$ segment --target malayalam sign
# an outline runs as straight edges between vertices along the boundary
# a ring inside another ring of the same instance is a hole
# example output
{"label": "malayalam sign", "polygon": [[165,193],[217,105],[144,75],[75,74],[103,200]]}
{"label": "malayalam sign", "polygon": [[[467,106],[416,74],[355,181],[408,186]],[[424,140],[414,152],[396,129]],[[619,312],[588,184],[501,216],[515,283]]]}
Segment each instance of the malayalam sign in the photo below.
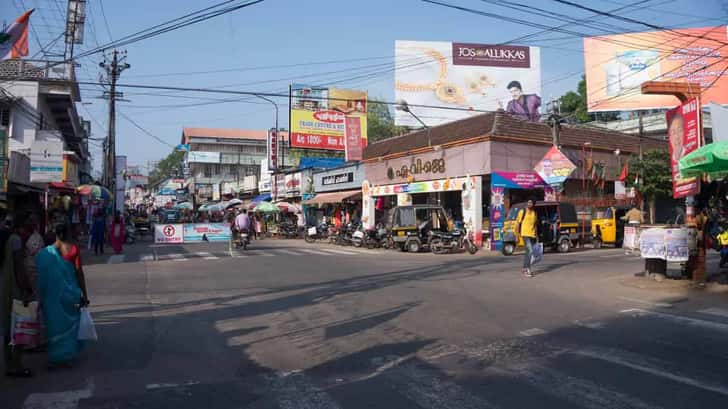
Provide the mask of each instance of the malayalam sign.
{"label": "malayalam sign", "polygon": [[544,188],[546,185],[539,175],[534,172],[510,172],[494,171],[491,175],[491,185],[496,186],[513,189],[525,189]]}
{"label": "malayalam sign", "polygon": [[209,242],[222,242],[229,241],[231,237],[230,223],[191,223],[183,225],[183,238],[185,243],[203,242],[203,235]]}
{"label": "malayalam sign", "polygon": [[345,116],[345,135],[344,139],[345,147],[345,161],[357,161],[362,160],[363,149],[362,144],[363,139],[362,134],[361,117],[353,116]]}
{"label": "malayalam sign", "polygon": [[697,194],[700,188],[700,182],[697,177],[683,178],[680,174],[679,162],[681,158],[698,148],[701,143],[701,110],[699,98],[694,98],[666,112],[667,128],[672,176],[673,188],[673,198],[680,198]]}
{"label": "malayalam sign", "polygon": [[300,148],[323,149],[345,151],[344,139],[346,130],[346,116],[357,117],[360,123],[362,146],[366,146],[367,132],[366,134],[367,124],[366,118],[367,112],[367,93],[363,91],[349,90],[321,87],[311,87],[299,84],[294,84],[291,89],[292,106],[290,112],[291,131],[290,136],[290,146]]}
{"label": "malayalam sign", "polygon": [[268,163],[267,167],[267,171],[277,170],[278,166],[278,137],[277,133],[275,129],[271,129],[268,133],[267,142],[267,159]]}
{"label": "malayalam sign", "polygon": [[154,224],[154,233],[155,243],[183,243],[183,224]]}
{"label": "malayalam sign", "polygon": [[[412,112],[429,126],[433,126],[481,114],[477,111],[493,111],[501,109],[524,120],[538,121],[540,117],[541,93],[541,79],[540,48],[515,45],[495,45],[449,42],[395,41],[395,99],[407,102]],[[395,111],[395,125],[419,127],[422,126],[409,112]],[[437,109],[432,106],[442,106],[460,109]]]}
{"label": "malayalam sign", "polygon": [[562,185],[576,168],[576,167],[557,147],[553,146],[537,164],[534,169],[535,171],[546,184],[551,185]]}
{"label": "malayalam sign", "polygon": [[46,183],[63,181],[63,141],[59,140],[36,140],[31,144],[30,157],[30,182],[41,182]]}
{"label": "malayalam sign", "polygon": [[728,76],[723,75],[728,65],[728,48],[724,47],[728,39],[727,25],[718,27],[680,29],[584,38],[584,53],[588,108],[589,112],[637,110],[669,108],[674,106],[674,95],[645,95],[640,92],[641,84],[646,81],[688,82],[702,85],[704,101],[728,105]]}

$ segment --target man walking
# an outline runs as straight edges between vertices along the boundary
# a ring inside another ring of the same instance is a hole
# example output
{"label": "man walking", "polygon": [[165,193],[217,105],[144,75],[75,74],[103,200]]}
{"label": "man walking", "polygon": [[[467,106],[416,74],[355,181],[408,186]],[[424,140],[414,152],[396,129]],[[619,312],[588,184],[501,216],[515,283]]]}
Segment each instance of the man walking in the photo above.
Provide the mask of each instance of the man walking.
{"label": "man walking", "polygon": [[517,218],[517,223],[516,230],[523,239],[526,250],[524,256],[522,272],[526,277],[533,277],[531,270],[531,265],[534,246],[537,240],[537,224],[538,218],[534,206],[534,200],[529,199],[526,208],[519,211]]}

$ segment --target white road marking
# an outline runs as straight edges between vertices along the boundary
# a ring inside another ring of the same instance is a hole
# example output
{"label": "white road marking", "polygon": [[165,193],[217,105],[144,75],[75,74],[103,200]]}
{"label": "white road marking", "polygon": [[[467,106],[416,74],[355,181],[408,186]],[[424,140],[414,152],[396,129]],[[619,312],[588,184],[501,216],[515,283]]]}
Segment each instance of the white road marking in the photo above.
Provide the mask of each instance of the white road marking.
{"label": "white road marking", "polygon": [[320,255],[331,256],[331,254],[330,253],[326,253],[318,250],[306,249],[301,248],[297,250],[310,254]]}
{"label": "white road marking", "polygon": [[202,258],[206,260],[210,260],[219,259],[219,257],[218,256],[214,256],[212,253],[208,252],[198,252],[194,253],[196,256]]}
{"label": "white road marking", "polygon": [[320,251],[337,254],[346,255],[353,255],[360,254],[359,252],[355,252],[342,250],[334,249],[330,249],[326,248],[328,249],[320,249]]}
{"label": "white road marking", "polygon": [[633,298],[618,296],[617,298],[622,300],[641,304],[655,306],[655,307],[664,308],[672,308],[674,304],[659,302],[654,302],[646,300],[637,299]]}
{"label": "white road marking", "polygon": [[111,255],[107,261],[107,264],[116,264],[123,263],[125,259],[125,255],[123,254],[118,254],[116,255]]}
{"label": "white road marking", "polygon": [[706,314],[714,315],[724,317],[728,317],[728,309],[726,309],[714,307],[698,311],[699,313]]}
{"label": "white road marking", "polygon": [[154,254],[145,254],[140,257],[140,261],[146,262],[155,260],[155,258]]}
{"label": "white road marking", "polygon": [[88,379],[86,388],[84,389],[50,393],[35,393],[28,395],[23,405],[23,409],[77,409],[81,399],[87,399],[92,396],[94,387],[93,379]]}
{"label": "white road marking", "polygon": [[602,322],[598,321],[587,321],[577,320],[573,323],[578,326],[587,328],[592,329],[600,329],[604,327],[606,325]]}
{"label": "white road marking", "polygon": [[621,310],[620,313],[625,314],[635,314],[653,316],[674,321],[681,324],[688,324],[700,327],[723,332],[728,332],[728,324],[725,324],[717,322],[704,320],[671,314],[664,313],[639,309],[628,309],[626,310]]}
{"label": "white road marking", "polygon": [[668,372],[663,368],[658,368],[643,362],[638,363],[615,355],[617,354],[590,349],[581,349],[583,350],[570,351],[570,353],[595,359],[626,367],[655,376],[659,377],[708,391],[714,392],[728,397],[728,388],[707,380],[698,380],[684,376]]}
{"label": "white road marking", "polygon": [[533,328],[519,332],[523,336],[529,336],[527,337],[533,336],[546,334],[546,331],[542,329],[538,328]]}
{"label": "white road marking", "polygon": [[186,261],[187,259],[183,253],[173,253],[171,254],[160,255],[158,259],[158,260],[162,260],[181,261]]}
{"label": "white road marking", "polygon": [[286,249],[276,249],[275,251],[279,253],[281,253],[296,256],[302,256],[303,254],[290,250]]}

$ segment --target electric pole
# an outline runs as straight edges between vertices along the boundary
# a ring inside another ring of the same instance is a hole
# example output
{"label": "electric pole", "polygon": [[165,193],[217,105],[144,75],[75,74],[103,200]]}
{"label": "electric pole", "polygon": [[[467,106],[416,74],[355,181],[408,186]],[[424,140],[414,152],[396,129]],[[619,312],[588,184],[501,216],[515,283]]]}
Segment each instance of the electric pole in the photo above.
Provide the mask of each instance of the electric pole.
{"label": "electric pole", "polygon": [[110,85],[109,91],[104,93],[104,98],[108,97],[109,103],[108,131],[104,164],[104,184],[112,193],[111,203],[115,206],[116,192],[115,179],[116,175],[115,162],[115,121],[116,117],[115,106],[116,99],[124,95],[116,92],[116,85],[118,78],[123,71],[131,67],[129,64],[124,62],[126,59],[126,51],[119,52],[118,50],[114,49],[111,56],[111,62],[107,64],[106,60],[98,65],[105,69]]}
{"label": "electric pole", "polygon": [[549,124],[552,128],[552,140],[553,146],[558,148],[560,145],[560,123],[561,119],[560,112],[560,100],[552,100],[549,104],[551,113],[548,118]]}

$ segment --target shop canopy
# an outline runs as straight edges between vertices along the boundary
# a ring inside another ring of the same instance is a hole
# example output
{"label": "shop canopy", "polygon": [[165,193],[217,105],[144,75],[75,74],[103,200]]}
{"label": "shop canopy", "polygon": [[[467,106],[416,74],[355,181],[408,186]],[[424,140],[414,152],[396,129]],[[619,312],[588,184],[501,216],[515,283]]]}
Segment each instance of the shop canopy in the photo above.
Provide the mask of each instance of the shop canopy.
{"label": "shop canopy", "polygon": [[314,198],[302,202],[303,204],[308,205],[327,204],[331,204],[340,203],[347,200],[353,200],[361,198],[361,190],[355,189],[356,190],[351,190],[336,192],[325,193],[321,193],[317,194]]}
{"label": "shop canopy", "polygon": [[728,141],[721,141],[708,144],[684,156],[679,162],[680,174],[685,177],[699,176],[704,173],[714,177],[720,177],[728,175]]}
{"label": "shop canopy", "polygon": [[271,194],[269,193],[264,193],[257,196],[250,201],[253,203],[257,203],[265,201],[271,201],[272,199]]}
{"label": "shop canopy", "polygon": [[298,205],[291,203],[283,201],[278,202],[274,203],[281,211],[291,213],[301,213],[301,209]]}

